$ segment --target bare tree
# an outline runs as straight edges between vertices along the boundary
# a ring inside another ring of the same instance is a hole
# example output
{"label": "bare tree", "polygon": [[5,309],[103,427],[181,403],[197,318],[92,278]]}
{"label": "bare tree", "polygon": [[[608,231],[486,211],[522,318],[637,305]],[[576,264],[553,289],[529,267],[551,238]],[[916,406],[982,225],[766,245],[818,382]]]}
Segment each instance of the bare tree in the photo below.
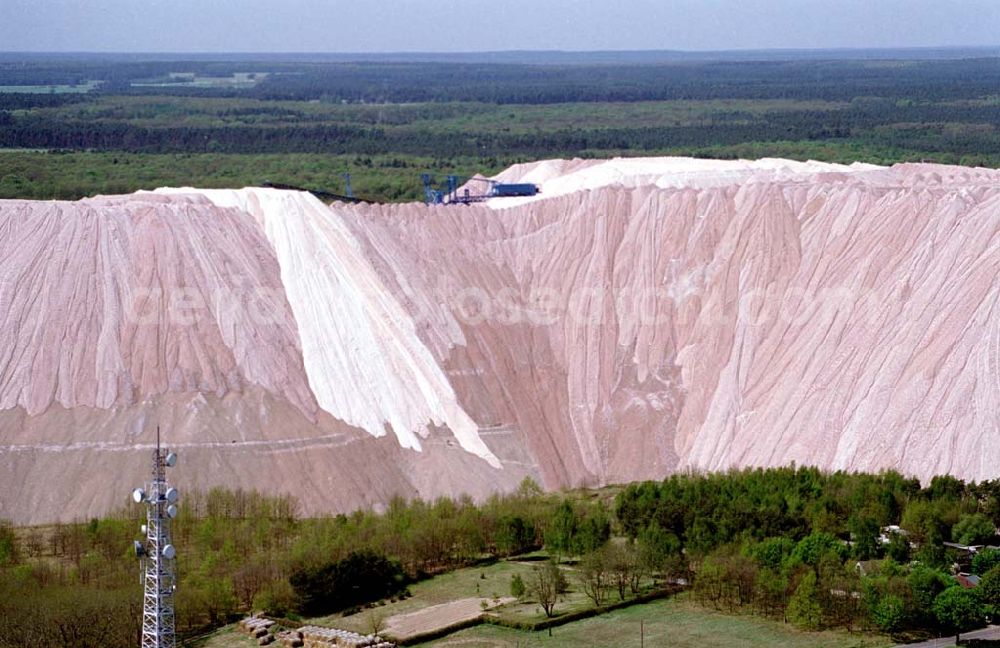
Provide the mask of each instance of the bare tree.
{"label": "bare tree", "polygon": [[529,590],[536,599],[543,609],[546,617],[552,617],[554,613],[554,607],[561,589],[560,584],[565,584],[565,579],[555,562],[550,562],[542,567],[537,567],[533,570]]}
{"label": "bare tree", "polygon": [[386,627],[386,619],[384,611],[378,610],[370,610],[366,616],[366,628],[370,635],[379,636]]}
{"label": "bare tree", "polygon": [[617,589],[620,599],[624,601],[627,589],[633,594],[637,594],[643,573],[638,553],[634,545],[625,543],[611,543],[605,548],[607,564],[611,579]]}
{"label": "bare tree", "polygon": [[607,596],[609,574],[607,563],[607,555],[605,551],[599,550],[590,553],[583,557],[580,564],[579,578],[583,591],[594,603],[596,607],[601,607]]}
{"label": "bare tree", "polygon": [[32,529],[27,532],[24,543],[26,551],[29,557],[34,558],[41,556],[44,548],[44,539],[41,531],[36,529]]}
{"label": "bare tree", "polygon": [[255,561],[246,564],[235,571],[232,575],[234,591],[242,606],[247,609],[251,609],[254,599],[266,585],[276,579],[277,575],[272,565],[259,561]]}

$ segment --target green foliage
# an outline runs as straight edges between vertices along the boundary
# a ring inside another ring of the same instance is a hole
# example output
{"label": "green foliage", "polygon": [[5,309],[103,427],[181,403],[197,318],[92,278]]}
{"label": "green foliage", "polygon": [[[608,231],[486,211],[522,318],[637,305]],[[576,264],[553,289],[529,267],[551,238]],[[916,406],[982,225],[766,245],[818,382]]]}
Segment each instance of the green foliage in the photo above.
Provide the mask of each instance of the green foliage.
{"label": "green foliage", "polygon": [[421,200],[424,196],[419,174],[426,170],[439,178],[449,174],[467,176],[477,173],[494,174],[512,164],[526,160],[520,156],[493,156],[373,155],[305,153],[250,153],[240,154],[194,153],[160,154],[80,151],[75,152],[9,151],[0,150],[0,198],[73,199],[100,194],[126,193],[163,186],[196,186],[208,188],[259,186],[265,182],[281,183],[340,194],[345,190],[342,173],[350,172],[355,194],[371,200],[388,201]]}
{"label": "green foliage", "polygon": [[238,613],[238,601],[234,593],[231,579],[223,576],[207,576],[197,573],[185,579],[184,587],[180,589],[177,598],[178,615],[183,616],[187,625],[191,627],[203,626],[218,626],[229,622]]}
{"label": "green foliage", "polygon": [[828,554],[833,554],[837,560],[843,560],[846,556],[847,551],[845,545],[832,535],[824,532],[815,532],[800,540],[792,553],[793,558],[807,565],[815,567],[819,565],[823,557]]}
{"label": "green foliage", "polygon": [[672,558],[680,556],[682,547],[680,542],[674,534],[661,528],[655,520],[643,528],[637,539],[640,564],[652,574],[660,573],[666,570]]}
{"label": "green foliage", "polygon": [[918,484],[890,472],[874,475],[839,473],[825,474],[811,468],[782,468],[769,470],[751,469],[708,475],[674,475],[658,484],[646,483],[629,485],[616,498],[616,512],[623,529],[629,537],[637,537],[639,532],[652,521],[682,539],[687,552],[704,554],[725,543],[748,539],[759,540],[771,537],[788,537],[798,541],[812,530],[846,536],[847,520],[859,501],[870,511],[866,515],[882,526],[898,522],[899,511],[919,490]]}
{"label": "green foliage", "polygon": [[545,545],[548,550],[556,554],[564,554],[572,550],[578,522],[576,513],[572,503],[568,500],[564,500],[556,509],[545,532]]}
{"label": "green foliage", "polygon": [[10,566],[16,564],[19,559],[18,545],[13,526],[10,521],[6,520],[0,519],[0,567]]}
{"label": "green foliage", "polygon": [[921,498],[908,501],[902,516],[901,526],[911,534],[911,538],[920,544],[927,544],[933,539],[939,539],[936,544],[940,544],[940,540],[946,538],[950,527],[957,519],[954,502],[944,499],[928,499]]}
{"label": "green foliage", "polygon": [[[1000,527],[1000,493],[992,493],[987,496],[985,504],[983,508],[986,515],[988,515],[995,525]],[[1000,480],[997,480],[992,483],[998,485],[994,487],[997,491],[1000,491]]]}
{"label": "green foliage", "polygon": [[810,571],[805,574],[795,590],[788,604],[787,614],[789,621],[804,629],[817,630],[821,628],[823,619],[817,587],[817,577],[815,573]]}
{"label": "green foliage", "polygon": [[302,567],[292,572],[288,580],[299,597],[299,610],[303,615],[315,616],[328,614],[391,596],[406,588],[407,579],[400,565],[371,551],[357,551],[340,560],[316,568]]}
{"label": "green foliage", "polygon": [[893,594],[889,594],[879,598],[871,613],[872,619],[879,629],[887,633],[895,633],[902,629],[906,620],[906,614],[907,612],[905,603],[900,596]]}
{"label": "green foliage", "polygon": [[637,546],[630,542],[613,542],[605,545],[601,551],[604,557],[613,585],[616,589],[619,596],[619,600],[624,601],[627,593],[638,594],[640,590],[640,582],[646,570],[641,554]]}
{"label": "green foliage", "polygon": [[982,575],[988,572],[994,568],[1000,566],[1000,550],[985,548],[977,553],[973,558],[972,563],[972,570],[974,574]]}
{"label": "green foliage", "polygon": [[510,595],[519,600],[523,599],[527,591],[527,588],[520,574],[514,574],[511,579],[510,590]]}
{"label": "green foliage", "polygon": [[944,538],[936,534],[933,534],[928,536],[915,555],[915,559],[922,564],[939,569],[947,567],[949,563],[945,549],[942,543]]}
{"label": "green foliage", "polygon": [[917,622],[926,626],[931,626],[936,619],[934,612],[934,601],[940,593],[954,584],[954,579],[935,569],[922,565],[918,565],[911,570],[906,580],[914,601],[914,615]]}
{"label": "green foliage", "polygon": [[981,602],[987,607],[995,620],[1000,616],[1000,565],[994,567],[983,575],[980,583],[977,589]]}
{"label": "green foliage", "polygon": [[878,538],[880,531],[880,526],[877,520],[867,515],[856,515],[850,517],[848,521],[848,527],[853,544],[852,549],[853,556],[859,560],[869,560],[877,557],[879,549]]}
{"label": "green foliage", "polygon": [[959,479],[950,475],[937,475],[932,477],[931,482],[927,490],[930,497],[935,500],[957,500],[963,497],[965,493],[965,484]]}
{"label": "green foliage", "polygon": [[985,624],[985,609],[976,592],[958,586],[954,586],[940,593],[935,600],[933,607],[935,615],[942,627],[956,634],[972,630]]}
{"label": "green foliage", "polygon": [[779,570],[784,564],[788,557],[792,554],[796,547],[796,543],[792,539],[781,537],[776,538],[768,538],[752,546],[750,552],[752,556],[759,566],[773,570]]}
{"label": "green foliage", "polygon": [[494,542],[499,555],[506,557],[535,549],[535,530],[530,521],[526,521],[519,515],[505,517],[500,520],[494,535]]}
{"label": "green foliage", "polygon": [[570,544],[574,553],[578,555],[595,552],[605,545],[610,537],[610,520],[602,507],[598,506],[591,509],[586,516],[579,523],[572,536]]}
{"label": "green foliage", "polygon": [[996,528],[993,522],[985,515],[980,513],[976,513],[971,515],[962,515],[958,522],[954,527],[952,533],[952,537],[955,542],[966,545],[971,545],[982,544],[992,539],[996,534]]}
{"label": "green foliage", "polygon": [[285,618],[294,611],[297,603],[297,598],[294,590],[288,581],[283,579],[274,581],[263,588],[254,598],[252,604],[252,610],[268,615]]}
{"label": "green foliage", "polygon": [[911,549],[910,542],[907,536],[901,533],[891,533],[888,546],[886,548],[886,553],[891,559],[900,564],[905,564],[910,561],[911,553]]}

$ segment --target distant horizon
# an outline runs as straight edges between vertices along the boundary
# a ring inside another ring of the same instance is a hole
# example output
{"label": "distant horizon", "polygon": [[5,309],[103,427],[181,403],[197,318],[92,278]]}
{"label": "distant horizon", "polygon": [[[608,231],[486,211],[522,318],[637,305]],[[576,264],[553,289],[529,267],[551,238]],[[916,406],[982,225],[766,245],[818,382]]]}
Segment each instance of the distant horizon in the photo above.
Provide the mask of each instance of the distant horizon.
{"label": "distant horizon", "polygon": [[414,61],[418,62],[523,63],[648,63],[698,61],[802,60],[827,58],[869,60],[889,59],[906,60],[949,60],[967,58],[1000,58],[1000,44],[994,45],[953,45],[898,47],[789,47],[710,49],[703,50],[689,49],[517,49],[470,51],[401,50],[324,52],[320,51],[193,51],[39,50],[0,50],[0,61],[26,59],[94,58],[176,60],[191,58],[214,60],[234,59],[267,61],[382,62]]}
{"label": "distant horizon", "polygon": [[441,0],[282,0],[281,4],[270,0],[173,0],[168,3],[138,0],[5,0],[5,19],[0,25],[0,44],[14,52],[206,54],[213,53],[346,54],[464,54],[490,52],[575,52],[670,51],[687,53],[930,48],[968,47],[967,43],[993,43],[981,47],[1000,47],[1000,4],[994,0],[680,0],[624,0],[614,5],[598,0],[468,0],[460,6]]}
{"label": "distant horizon", "polygon": [[555,53],[578,54],[601,53],[667,53],[690,54],[775,52],[837,52],[967,50],[1000,49],[1000,41],[996,44],[887,46],[778,47],[760,47],[719,49],[643,48],[604,48],[582,49],[552,48],[518,48],[483,50],[408,49],[323,51],[297,50],[216,50],[89,50],[50,50],[0,49],[0,54],[47,54],[51,55],[70,54],[99,55],[105,54],[124,55],[205,55],[306,55],[329,56],[386,55],[467,55],[471,54],[478,55],[520,53]]}

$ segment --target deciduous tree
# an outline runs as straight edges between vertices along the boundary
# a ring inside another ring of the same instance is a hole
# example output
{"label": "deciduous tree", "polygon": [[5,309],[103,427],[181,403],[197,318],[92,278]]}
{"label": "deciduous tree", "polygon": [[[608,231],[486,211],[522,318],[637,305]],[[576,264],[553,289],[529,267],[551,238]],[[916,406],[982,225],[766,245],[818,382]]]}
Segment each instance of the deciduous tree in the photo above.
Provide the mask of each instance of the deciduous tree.
{"label": "deciduous tree", "polygon": [[530,591],[542,608],[547,617],[553,617],[554,609],[561,589],[564,589],[565,579],[555,562],[548,562],[544,566],[533,568],[530,584]]}
{"label": "deciduous tree", "polygon": [[803,629],[816,630],[822,626],[822,610],[819,599],[816,573],[809,570],[803,577],[789,601],[787,612],[788,620]]}
{"label": "deciduous tree", "polygon": [[985,624],[985,609],[977,593],[973,590],[968,590],[958,586],[954,586],[938,594],[934,604],[934,612],[941,626],[956,634],[956,645],[959,644],[961,633],[966,632],[981,626]]}
{"label": "deciduous tree", "polygon": [[582,591],[590,598],[596,607],[601,607],[605,601],[607,596],[609,575],[608,566],[608,555],[603,549],[586,554],[582,559],[579,566],[579,579]]}

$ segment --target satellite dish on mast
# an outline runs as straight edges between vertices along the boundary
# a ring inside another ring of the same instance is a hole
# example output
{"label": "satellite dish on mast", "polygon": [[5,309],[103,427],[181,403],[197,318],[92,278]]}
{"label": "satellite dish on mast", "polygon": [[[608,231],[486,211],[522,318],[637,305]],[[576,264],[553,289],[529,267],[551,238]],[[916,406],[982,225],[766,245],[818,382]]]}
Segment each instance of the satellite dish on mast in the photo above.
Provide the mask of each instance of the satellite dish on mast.
{"label": "satellite dish on mast", "polygon": [[178,510],[176,505],[171,504],[167,507],[166,512],[171,519],[176,518]]}
{"label": "satellite dish on mast", "polygon": [[171,504],[176,503],[179,497],[179,493],[176,488],[169,488],[166,492],[164,496],[167,502]]}
{"label": "satellite dish on mast", "polygon": [[175,547],[172,544],[168,544],[163,547],[162,552],[163,557],[169,560],[173,559],[176,555]]}
{"label": "satellite dish on mast", "polygon": [[164,462],[167,467],[174,467],[177,462],[177,454],[171,451],[166,457]]}
{"label": "satellite dish on mast", "polygon": [[146,552],[144,547],[140,541],[134,541],[134,548],[135,556],[138,558],[145,556]]}
{"label": "satellite dish on mast", "polygon": [[145,491],[141,488],[135,488],[132,493],[132,498],[135,503],[140,503],[144,501],[145,497]]}

